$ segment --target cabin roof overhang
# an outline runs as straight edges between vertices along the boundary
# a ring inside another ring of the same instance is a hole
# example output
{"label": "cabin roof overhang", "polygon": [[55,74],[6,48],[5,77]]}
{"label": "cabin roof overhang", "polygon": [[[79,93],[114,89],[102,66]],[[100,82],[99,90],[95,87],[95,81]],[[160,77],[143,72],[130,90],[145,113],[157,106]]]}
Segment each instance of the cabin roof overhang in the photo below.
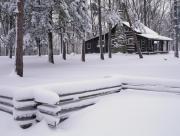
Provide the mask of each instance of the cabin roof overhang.
{"label": "cabin roof overhang", "polygon": [[[159,35],[159,34],[143,24],[143,23],[138,24],[141,26],[141,30],[140,28],[135,28],[134,30],[136,33],[138,35],[145,38],[158,41],[170,41],[174,40],[168,37]],[[128,27],[130,28],[129,22],[123,21],[123,24]]]}
{"label": "cabin roof overhang", "polygon": [[171,38],[159,35],[147,34],[137,34],[140,36],[151,40],[160,41],[171,41],[174,39],[171,39]]}
{"label": "cabin roof overhang", "polygon": [[[137,25],[135,29],[134,27],[134,31],[137,33],[148,34],[152,34],[154,35],[159,34],[148,27],[143,24],[144,23],[139,23],[138,26]],[[130,26],[129,22],[125,21],[121,22],[126,26],[130,28]]]}

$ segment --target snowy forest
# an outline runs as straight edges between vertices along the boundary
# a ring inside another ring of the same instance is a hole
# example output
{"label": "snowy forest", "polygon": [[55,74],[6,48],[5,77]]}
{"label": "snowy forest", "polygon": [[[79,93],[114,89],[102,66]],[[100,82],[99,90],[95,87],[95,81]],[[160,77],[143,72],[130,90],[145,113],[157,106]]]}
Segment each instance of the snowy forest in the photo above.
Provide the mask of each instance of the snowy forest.
{"label": "snowy forest", "polygon": [[[54,55],[62,55],[63,59],[66,60],[66,54],[77,53],[77,54],[82,53],[81,57],[82,61],[85,61],[85,41],[92,38],[100,35],[99,43],[100,47],[100,59],[104,59],[102,35],[105,32],[112,29],[113,26],[122,21],[121,9],[125,8],[129,17],[132,27],[137,26],[139,22],[143,22],[145,26],[147,26],[160,34],[176,39],[172,44],[177,45],[170,48],[174,50],[178,50],[178,40],[177,36],[179,32],[174,30],[175,26],[179,26],[174,23],[175,15],[175,5],[173,0],[102,0],[31,0],[0,0],[0,56],[9,56],[9,58],[15,57],[16,71],[18,75],[23,76],[23,55],[48,55],[48,62],[54,64]],[[112,56],[112,40],[108,37],[108,52],[110,59]],[[111,37],[110,30],[108,35]],[[141,58],[143,57],[138,50]],[[178,51],[177,51],[176,55],[178,58]]]}
{"label": "snowy forest", "polygon": [[5,136],[180,136],[180,60],[179,56],[180,42],[180,0],[0,0],[0,135]]}

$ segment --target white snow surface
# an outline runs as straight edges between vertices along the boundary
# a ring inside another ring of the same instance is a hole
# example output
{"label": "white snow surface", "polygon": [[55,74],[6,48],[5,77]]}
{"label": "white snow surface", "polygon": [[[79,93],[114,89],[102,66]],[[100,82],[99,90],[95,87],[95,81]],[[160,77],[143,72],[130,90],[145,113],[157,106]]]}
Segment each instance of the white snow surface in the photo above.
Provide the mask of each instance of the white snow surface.
{"label": "white snow surface", "polygon": [[44,103],[53,104],[57,103],[59,100],[58,94],[63,94],[81,91],[92,90],[94,89],[121,85],[121,83],[129,83],[132,85],[144,85],[149,88],[155,87],[155,88],[164,90],[164,88],[170,87],[174,89],[166,89],[175,92],[180,92],[179,87],[180,89],[180,70],[180,63],[179,59],[174,58],[172,53],[164,55],[149,55],[151,56],[144,55],[144,59],[139,59],[137,55],[119,54],[114,54],[113,59],[106,58],[106,61],[101,61],[98,54],[87,55],[87,62],[84,63],[80,61],[80,55],[69,55],[67,61],[63,61],[59,56],[55,56],[55,63],[54,65],[47,63],[47,56],[40,57],[34,56],[24,56],[24,76],[25,77],[21,78],[15,75],[13,68],[14,67],[13,60],[11,60],[6,57],[0,57],[0,77],[0,95],[6,95],[4,96],[14,97],[15,100],[30,99],[35,98],[36,101]]}
{"label": "white snow surface", "polygon": [[178,95],[166,93],[159,93],[139,91],[127,90],[115,95],[108,96],[100,101],[95,105],[75,113],[67,120],[61,124],[58,128],[54,129],[49,128],[44,120],[29,129],[24,130],[20,129],[17,125],[13,120],[10,115],[0,112],[0,131],[3,136],[93,136],[91,135],[100,136],[110,136],[108,135],[118,136],[122,135],[127,136],[180,136],[180,131],[179,127],[180,123],[180,96]]}
{"label": "white snow surface", "polygon": [[144,59],[139,59],[137,55],[122,54],[118,54],[114,54],[112,59],[108,59],[105,55],[105,61],[100,60],[99,54],[90,54],[86,56],[86,62],[84,63],[80,61],[81,55],[67,55],[67,61],[62,60],[60,56],[55,56],[55,64],[53,65],[48,63],[48,56],[37,57],[39,56],[24,56],[24,77],[22,78],[15,76],[14,72],[14,60],[15,59],[11,60],[7,57],[0,57],[0,87],[8,87],[13,88],[38,86],[50,84],[61,84],[69,82],[76,82],[80,81],[87,82],[84,80],[92,80],[107,79],[113,77],[128,77],[136,79],[136,78],[147,79],[166,81],[179,81],[180,77],[180,60],[175,58],[173,53],[162,55],[163,54],[151,55],[144,55]]}
{"label": "white snow surface", "polygon": [[47,56],[40,57],[34,56],[24,56],[24,77],[20,78],[16,76],[13,69],[14,65],[13,63],[14,59],[12,61],[6,57],[0,57],[0,77],[0,94],[3,95],[16,98],[14,100],[28,99],[35,98],[39,102],[51,104],[56,104],[59,100],[58,94],[61,94],[74,92],[90,90],[100,88],[112,86],[117,86],[122,84],[120,83],[143,84],[157,86],[162,88],[169,87],[173,87],[175,88],[180,87],[180,70],[180,63],[179,59],[174,58],[172,53],[164,55],[144,55],[144,59],[139,59],[137,55],[118,54],[114,54],[113,59],[106,58],[106,61],[101,61],[98,54],[91,54],[86,56],[87,62],[84,63],[80,61],[80,55],[69,55],[67,61],[63,61],[59,56],[55,56],[55,63],[54,65],[47,63]]}
{"label": "white snow surface", "polygon": [[[152,86],[157,86],[161,89],[165,89],[169,87],[177,89],[180,87],[180,60],[174,57],[172,53],[164,55],[144,55],[144,59],[139,59],[137,55],[122,54],[118,53],[113,55],[113,59],[109,59],[105,55],[105,61],[101,61],[99,58],[99,54],[91,54],[86,56],[87,59],[85,63],[80,61],[80,55],[68,55],[68,60],[66,61],[62,60],[60,56],[55,56],[55,64],[53,65],[47,62],[47,56],[38,57],[36,56],[24,56],[24,78],[20,78],[14,74],[14,58],[12,61],[6,57],[0,57],[0,94],[4,94],[5,96],[14,97],[14,100],[28,99],[34,98],[39,102],[54,104],[59,100],[57,93],[67,93],[77,91],[81,91],[109,86],[116,86],[123,82],[133,85]],[[75,113],[66,121],[60,125],[58,129],[51,129],[46,125],[45,120],[26,130],[21,130],[17,124],[10,115],[0,112],[0,131],[2,135],[7,136],[59,136],[85,136],[99,135],[102,136],[116,135],[131,136],[162,136],[179,136],[180,132],[179,128],[180,122],[180,102],[179,95],[170,93],[145,92],[134,90],[127,90],[115,95],[108,96],[100,101],[96,105]],[[21,103],[16,103],[16,106],[21,106]]]}
{"label": "white snow surface", "polygon": [[40,89],[38,91],[38,88],[35,92],[34,90],[34,97],[37,102],[39,102],[47,104],[53,104],[51,105],[55,104],[60,100],[58,94],[57,94],[53,92]]}

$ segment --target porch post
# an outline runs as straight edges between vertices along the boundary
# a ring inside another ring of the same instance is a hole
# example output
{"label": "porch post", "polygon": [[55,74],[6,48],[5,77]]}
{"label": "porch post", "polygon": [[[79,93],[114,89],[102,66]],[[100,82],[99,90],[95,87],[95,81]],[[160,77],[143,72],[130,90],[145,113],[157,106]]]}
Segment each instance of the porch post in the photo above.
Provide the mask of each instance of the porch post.
{"label": "porch post", "polygon": [[153,43],[151,43],[152,45],[152,51],[155,52],[154,44],[154,40],[150,41]]}
{"label": "porch post", "polygon": [[160,51],[163,52],[163,45],[164,45],[163,41],[160,41]]}
{"label": "porch post", "polygon": [[149,40],[149,49],[151,53],[152,51],[152,42],[153,41]]}
{"label": "porch post", "polygon": [[165,46],[164,41],[162,41],[163,47],[162,45],[162,50],[164,53],[164,44]]}
{"label": "porch post", "polygon": [[150,42],[151,52],[154,52],[152,41],[151,39]]}
{"label": "porch post", "polygon": [[167,52],[169,52],[169,48],[168,41],[166,41],[166,46]]}
{"label": "porch post", "polygon": [[161,41],[159,41],[158,48],[158,52],[162,51],[161,50]]}
{"label": "porch post", "polygon": [[149,52],[149,39],[147,39],[147,52]]}

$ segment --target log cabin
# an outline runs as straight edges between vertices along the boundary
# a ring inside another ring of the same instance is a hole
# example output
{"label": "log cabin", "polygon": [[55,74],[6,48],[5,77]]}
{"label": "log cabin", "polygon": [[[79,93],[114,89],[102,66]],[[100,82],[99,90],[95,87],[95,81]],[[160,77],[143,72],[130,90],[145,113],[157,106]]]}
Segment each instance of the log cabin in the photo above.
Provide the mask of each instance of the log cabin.
{"label": "log cabin", "polygon": [[[172,39],[165,36],[160,35],[156,32],[146,26],[142,23],[141,24],[140,22],[138,27],[135,27],[134,31],[135,31],[141,51],[144,54],[149,54],[164,53],[168,53],[170,49],[170,44],[169,44]],[[137,51],[134,40],[132,30],[128,22],[124,21],[122,22],[117,24],[113,27],[111,31],[112,35],[112,48],[116,48],[118,47],[125,46],[126,48],[126,52],[129,53],[137,53]],[[98,53],[100,52],[99,45],[99,36],[97,36],[86,41],[85,43],[86,47],[85,49],[86,53]],[[103,41],[104,53],[107,53],[108,51],[108,32],[105,32],[102,37]]]}

